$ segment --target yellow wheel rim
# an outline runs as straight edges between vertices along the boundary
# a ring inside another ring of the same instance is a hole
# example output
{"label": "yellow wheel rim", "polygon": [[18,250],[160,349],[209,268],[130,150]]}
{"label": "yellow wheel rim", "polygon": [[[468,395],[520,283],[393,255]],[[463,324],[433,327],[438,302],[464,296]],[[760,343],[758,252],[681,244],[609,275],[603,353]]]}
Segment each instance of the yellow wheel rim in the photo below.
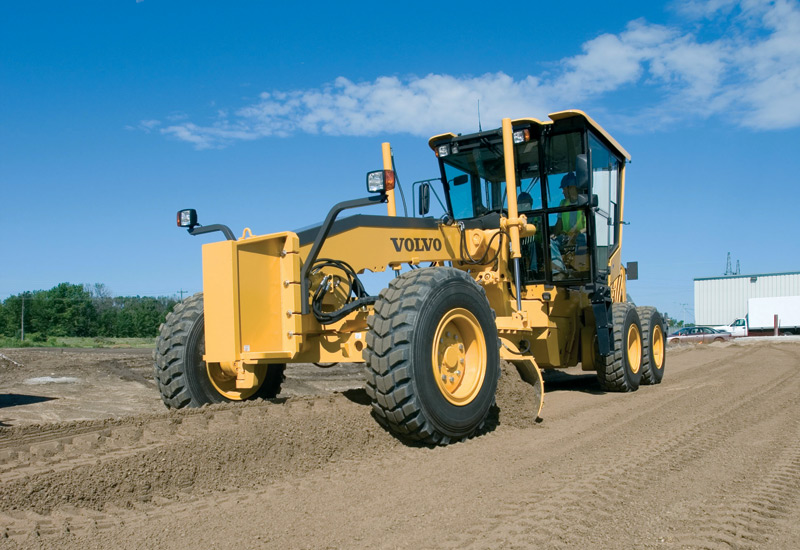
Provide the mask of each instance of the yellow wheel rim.
{"label": "yellow wheel rim", "polygon": [[471,403],[481,390],[486,375],[487,351],[484,335],[479,323],[475,316],[466,309],[456,308],[448,312],[438,324],[433,342],[432,359],[433,375],[440,393],[451,403],[460,407]]}
{"label": "yellow wheel rim", "polygon": [[662,330],[660,325],[655,325],[652,329],[652,340],[651,344],[652,354],[655,369],[659,370],[663,367],[664,355],[664,339]]}
{"label": "yellow wheel rim", "polygon": [[236,389],[236,377],[223,370],[221,366],[217,363],[206,363],[206,370],[208,374],[209,380],[216,390],[223,396],[228,399],[237,401],[247,399],[256,393],[263,382],[263,375],[258,377],[259,379],[253,388]]}
{"label": "yellow wheel rim", "polygon": [[639,372],[641,366],[642,356],[642,346],[641,335],[638,326],[632,323],[628,330],[627,341],[627,354],[628,364],[632,372],[635,374]]}

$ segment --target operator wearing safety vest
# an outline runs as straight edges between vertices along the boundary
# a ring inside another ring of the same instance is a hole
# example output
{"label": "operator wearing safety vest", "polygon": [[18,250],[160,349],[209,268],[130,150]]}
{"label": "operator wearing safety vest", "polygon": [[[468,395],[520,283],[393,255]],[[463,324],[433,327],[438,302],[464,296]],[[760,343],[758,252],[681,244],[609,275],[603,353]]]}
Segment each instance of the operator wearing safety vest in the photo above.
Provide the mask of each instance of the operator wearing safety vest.
{"label": "operator wearing safety vest", "polygon": [[[554,229],[556,235],[566,233],[573,239],[578,233],[586,232],[586,221],[584,212],[580,210],[560,213]],[[575,206],[578,202],[578,192],[576,176],[570,172],[562,178],[560,186],[564,194],[564,198],[558,206],[563,207]]]}
{"label": "operator wearing safety vest", "polygon": [[[584,271],[588,269],[588,251],[586,235],[586,219],[584,210],[575,210],[559,213],[552,234],[560,258],[553,254],[553,268],[556,278],[567,276],[571,270]],[[564,197],[558,206],[563,207],[578,206],[579,191],[577,185],[577,179],[574,173],[570,172],[563,177],[560,184]]]}

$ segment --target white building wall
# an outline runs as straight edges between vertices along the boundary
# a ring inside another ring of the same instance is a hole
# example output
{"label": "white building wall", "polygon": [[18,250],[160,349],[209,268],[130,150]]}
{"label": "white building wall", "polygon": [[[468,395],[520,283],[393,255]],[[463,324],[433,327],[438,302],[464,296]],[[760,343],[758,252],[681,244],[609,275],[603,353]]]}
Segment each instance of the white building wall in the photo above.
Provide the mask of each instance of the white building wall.
{"label": "white building wall", "polygon": [[748,298],[791,296],[800,296],[800,272],[787,273],[746,275],[694,279],[694,304],[695,322],[699,325],[716,325],[729,324],[737,318],[744,317],[747,312],[747,302]]}

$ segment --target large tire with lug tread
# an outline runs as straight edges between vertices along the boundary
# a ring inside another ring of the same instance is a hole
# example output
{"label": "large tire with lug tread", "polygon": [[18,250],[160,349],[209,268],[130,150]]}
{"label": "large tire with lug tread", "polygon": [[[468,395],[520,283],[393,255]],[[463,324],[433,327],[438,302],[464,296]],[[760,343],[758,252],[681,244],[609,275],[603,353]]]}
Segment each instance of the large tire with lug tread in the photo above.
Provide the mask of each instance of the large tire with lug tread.
{"label": "large tire with lug tread", "polygon": [[666,354],[666,345],[663,318],[656,308],[651,306],[641,306],[636,308],[641,323],[643,352],[641,385],[648,385],[659,384],[662,380],[664,373]]}
{"label": "large tire with lug tread", "polygon": [[225,376],[218,366],[208,365],[202,359],[205,349],[203,301],[201,292],[176,305],[174,311],[167,315],[166,322],[161,326],[154,353],[154,363],[155,379],[163,401],[168,408],[198,407],[207,404],[276,397],[283,381],[285,364],[269,365],[264,379],[258,387],[246,391],[236,390],[235,381]]}
{"label": "large tire with lug tread", "polygon": [[484,290],[465,272],[453,268],[435,267],[410,271],[393,280],[382,292],[368,321],[367,346],[364,352],[367,369],[367,392],[371,399],[374,415],[383,426],[402,439],[433,445],[443,445],[468,438],[482,427],[494,402],[499,375],[499,345],[494,312],[489,306]]}
{"label": "large tire with lug tread", "polygon": [[596,362],[598,380],[605,391],[625,392],[634,391],[639,387],[642,375],[642,331],[640,321],[635,306],[629,303],[614,303],[612,307],[614,350],[608,357],[598,356]]}

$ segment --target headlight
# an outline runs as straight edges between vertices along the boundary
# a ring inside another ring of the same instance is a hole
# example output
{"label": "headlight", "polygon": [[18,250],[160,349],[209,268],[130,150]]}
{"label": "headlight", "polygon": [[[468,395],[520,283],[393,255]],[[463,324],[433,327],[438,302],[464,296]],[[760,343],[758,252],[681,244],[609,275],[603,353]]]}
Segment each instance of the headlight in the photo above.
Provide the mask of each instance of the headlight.
{"label": "headlight", "polygon": [[177,212],[177,225],[180,227],[186,227],[191,228],[197,225],[197,215],[196,210],[192,209],[186,209]]}
{"label": "headlight", "polygon": [[526,142],[530,140],[530,129],[525,129],[523,130],[518,130],[513,132],[513,140],[515,144]]}
{"label": "headlight", "polygon": [[395,188],[395,173],[391,170],[379,170],[370,172],[367,175],[367,188],[369,193],[384,193]]}

